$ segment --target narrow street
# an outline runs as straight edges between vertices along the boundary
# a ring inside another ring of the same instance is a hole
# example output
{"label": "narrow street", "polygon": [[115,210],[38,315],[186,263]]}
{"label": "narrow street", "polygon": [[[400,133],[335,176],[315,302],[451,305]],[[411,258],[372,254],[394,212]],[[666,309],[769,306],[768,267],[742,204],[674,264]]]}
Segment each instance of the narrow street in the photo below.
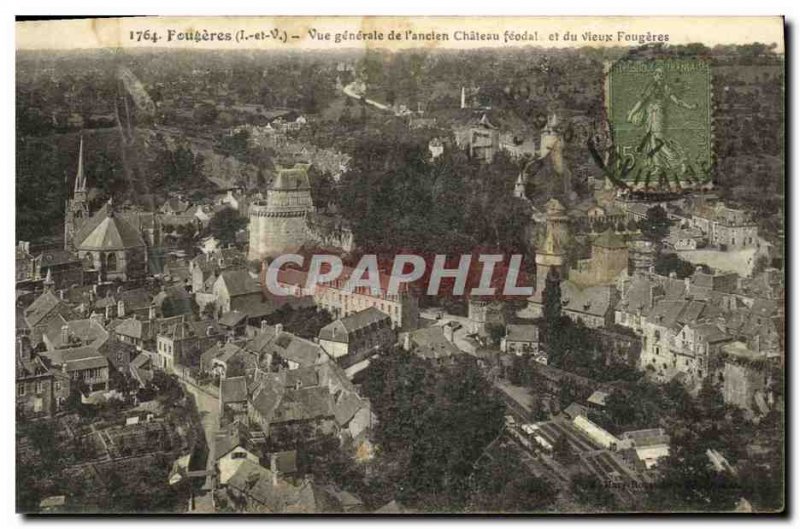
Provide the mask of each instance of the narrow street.
{"label": "narrow street", "polygon": [[188,382],[183,382],[184,387],[188,393],[192,395],[195,399],[206,439],[208,450],[208,457],[206,469],[208,473],[203,489],[205,493],[195,498],[196,503],[194,512],[213,512],[213,478],[212,476],[214,468],[214,443],[215,435],[219,427],[219,400]]}

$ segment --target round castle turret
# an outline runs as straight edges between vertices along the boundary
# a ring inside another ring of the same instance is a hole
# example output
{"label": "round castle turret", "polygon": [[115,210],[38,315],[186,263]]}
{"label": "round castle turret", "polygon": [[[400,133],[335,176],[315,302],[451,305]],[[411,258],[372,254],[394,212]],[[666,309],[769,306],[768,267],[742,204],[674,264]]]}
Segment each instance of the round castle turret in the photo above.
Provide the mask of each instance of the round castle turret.
{"label": "round castle turret", "polygon": [[566,259],[566,247],[568,243],[569,231],[568,223],[569,219],[563,206],[557,199],[550,199],[545,206],[546,214],[546,229],[543,243],[537,250],[535,255],[537,291],[543,288],[549,269],[553,268],[558,272],[560,277],[564,277],[564,270]]}
{"label": "round castle turret", "polygon": [[279,168],[265,199],[256,200],[249,205],[250,225],[248,260],[261,260],[267,257],[296,252],[307,240],[306,216],[314,210],[308,174],[308,165],[298,164],[291,168]]}

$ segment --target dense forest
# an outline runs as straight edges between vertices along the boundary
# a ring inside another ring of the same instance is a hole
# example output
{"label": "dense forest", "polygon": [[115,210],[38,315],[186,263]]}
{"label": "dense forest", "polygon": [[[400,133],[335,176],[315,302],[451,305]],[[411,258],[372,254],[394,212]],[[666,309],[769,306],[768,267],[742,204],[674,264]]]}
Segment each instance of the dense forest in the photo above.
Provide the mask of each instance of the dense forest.
{"label": "dense forest", "polygon": [[[359,243],[372,244],[370,232],[394,233],[392,226],[409,232],[409,247],[428,244],[418,240],[421,225],[437,233],[456,231],[467,234],[479,244],[496,244],[499,238],[518,244],[518,232],[508,237],[479,232],[516,230],[514,203],[486,227],[466,226],[478,202],[495,202],[512,184],[517,168],[499,163],[483,172],[454,152],[430,168],[421,164],[424,148],[432,133],[446,136],[459,118],[459,96],[463,86],[471,106],[488,109],[492,123],[518,137],[537,137],[550,112],[558,112],[563,123],[567,162],[579,182],[597,171],[585,141],[604,132],[603,82],[604,64],[629,54],[647,56],[693,56],[712,63],[716,161],[714,179],[726,197],[762,210],[770,223],[783,194],[784,94],[784,60],[765,45],[709,48],[695,45],[683,47],[628,49],[428,51],[310,54],[203,52],[147,53],[75,52],[46,56],[35,51],[17,54],[17,237],[30,239],[59,233],[65,199],[76,168],[78,133],[83,131],[87,141],[86,168],[90,183],[106,195],[113,191],[134,200],[182,190],[191,195],[207,174],[200,170],[205,154],[197,147],[196,138],[225,138],[230,127],[263,121],[263,113],[275,108],[294,108],[308,116],[312,123],[296,134],[299,139],[352,154],[354,172],[341,184],[339,206],[366,211],[366,215],[342,214],[354,221]],[[124,149],[115,130],[119,90],[116,72],[122,65],[136,75],[157,109],[152,117],[133,112],[138,139]],[[438,121],[435,129],[401,129],[402,120],[379,114],[342,96],[337,87],[357,77],[365,81],[367,95],[387,103],[422,109]],[[223,156],[240,157],[267,174],[273,165],[268,153],[256,154],[219,140],[214,149]],[[178,132],[178,141],[164,137],[164,128]],[[396,213],[402,211],[419,222],[401,221]],[[365,203],[365,190],[375,191],[377,196]]]}

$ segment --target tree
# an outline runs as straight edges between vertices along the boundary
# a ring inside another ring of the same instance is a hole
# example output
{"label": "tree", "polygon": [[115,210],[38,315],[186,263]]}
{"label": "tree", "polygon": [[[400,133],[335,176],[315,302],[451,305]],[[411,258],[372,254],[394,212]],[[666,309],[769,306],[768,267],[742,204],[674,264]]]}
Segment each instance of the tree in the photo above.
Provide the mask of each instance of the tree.
{"label": "tree", "polygon": [[663,470],[660,479],[653,490],[646,498],[647,509],[655,511],[701,511],[718,512],[733,511],[742,493],[741,487],[733,476],[726,472],[718,472],[713,469],[706,454],[707,445],[693,429],[686,429],[671,435],[670,453],[660,466]]}
{"label": "tree", "polygon": [[504,407],[472,358],[459,358],[453,366],[441,369],[409,352],[399,351],[375,357],[363,375],[362,390],[369,399],[379,420],[373,436],[379,448],[379,465],[388,499],[396,498],[408,505],[425,510],[450,511],[463,509],[469,496],[469,478],[484,449],[497,437],[503,425]]}
{"label": "tree", "polygon": [[217,309],[215,303],[206,303],[203,308],[200,312],[201,317],[204,319],[213,319],[217,313]]}
{"label": "tree", "polygon": [[520,453],[505,444],[488,449],[485,455],[481,457],[470,480],[471,486],[467,512],[500,512],[504,513],[525,512],[539,512],[550,508],[557,497],[557,491],[549,482],[531,475],[528,469],[519,463]]}
{"label": "tree", "polygon": [[666,210],[660,206],[653,206],[647,210],[645,218],[639,221],[638,227],[641,231],[642,237],[653,243],[656,248],[660,248],[663,240],[668,236],[670,227],[673,223],[668,217]]}
{"label": "tree", "polygon": [[549,268],[545,282],[545,286],[543,294],[543,310],[546,327],[549,329],[557,327],[558,323],[561,318],[561,308],[562,304],[561,299],[560,278],[556,268]]}
{"label": "tree", "polygon": [[487,324],[486,329],[491,343],[495,345],[499,344],[502,339],[505,335],[505,327],[501,324],[495,323]]}
{"label": "tree", "polygon": [[194,109],[194,120],[198,123],[204,125],[213,125],[217,118],[218,112],[217,107],[209,103],[202,103]]}
{"label": "tree", "polygon": [[246,368],[245,361],[238,355],[230,359],[227,364],[226,377],[235,377],[244,376]]}
{"label": "tree", "polygon": [[553,455],[556,460],[563,464],[567,464],[574,460],[574,454],[568,440],[565,435],[561,435],[556,440],[553,446]]}
{"label": "tree", "polygon": [[317,337],[321,329],[333,321],[331,314],[326,310],[313,307],[295,309],[288,305],[279,309],[272,316],[271,321],[280,321],[285,331],[307,339],[313,339]]}
{"label": "tree", "polygon": [[580,473],[573,476],[570,481],[570,491],[578,502],[595,510],[613,510],[617,504],[615,497],[610,491],[608,487],[604,486],[596,476],[587,474]]}
{"label": "tree", "polygon": [[207,231],[217,239],[224,246],[236,243],[236,234],[247,226],[248,220],[240,215],[237,211],[229,207],[226,207],[219,211],[210,219]]}
{"label": "tree", "polygon": [[[671,253],[659,253],[655,260],[654,269],[657,274],[665,276],[670,276],[673,272],[678,279],[683,279],[692,275],[695,271],[694,265],[680,258],[677,254]],[[708,266],[703,268],[708,270]]]}

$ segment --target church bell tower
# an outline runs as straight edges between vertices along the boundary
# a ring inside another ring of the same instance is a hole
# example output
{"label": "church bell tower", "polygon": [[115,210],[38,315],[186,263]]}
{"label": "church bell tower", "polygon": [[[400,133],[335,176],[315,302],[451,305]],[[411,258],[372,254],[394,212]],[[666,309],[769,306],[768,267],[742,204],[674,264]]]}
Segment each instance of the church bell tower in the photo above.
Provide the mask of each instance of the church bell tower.
{"label": "church bell tower", "polygon": [[74,240],[75,235],[83,224],[89,218],[88,197],[88,193],[86,179],[84,172],[83,159],[83,138],[81,135],[79,150],[78,163],[72,198],[67,200],[65,210],[64,246],[66,250],[74,250]]}

